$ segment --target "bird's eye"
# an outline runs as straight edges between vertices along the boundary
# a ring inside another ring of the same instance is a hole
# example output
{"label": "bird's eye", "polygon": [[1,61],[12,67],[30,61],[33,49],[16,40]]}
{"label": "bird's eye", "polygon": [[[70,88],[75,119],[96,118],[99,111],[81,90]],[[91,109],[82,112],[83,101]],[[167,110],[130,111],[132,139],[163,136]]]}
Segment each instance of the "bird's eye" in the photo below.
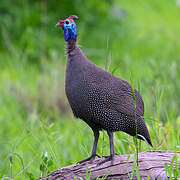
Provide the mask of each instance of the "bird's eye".
{"label": "bird's eye", "polygon": [[69,24],[69,21],[65,21],[65,24]]}

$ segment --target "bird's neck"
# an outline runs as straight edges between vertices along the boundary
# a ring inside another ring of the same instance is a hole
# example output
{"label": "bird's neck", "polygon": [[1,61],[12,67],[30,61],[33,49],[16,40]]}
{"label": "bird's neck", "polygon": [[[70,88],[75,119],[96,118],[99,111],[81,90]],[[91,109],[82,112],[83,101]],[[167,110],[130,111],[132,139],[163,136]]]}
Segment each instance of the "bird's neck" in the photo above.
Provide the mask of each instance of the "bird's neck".
{"label": "bird's neck", "polygon": [[73,61],[76,65],[79,64],[78,66],[80,67],[81,66],[82,68],[82,65],[86,65],[90,62],[88,60],[83,53],[77,44],[77,36],[76,39],[69,39],[69,40],[66,47],[66,52],[68,63],[66,64],[70,65],[70,64],[72,65],[71,61],[72,63]]}
{"label": "bird's neck", "polygon": [[69,40],[66,47],[66,53],[68,56],[72,56],[78,47],[77,44],[77,37],[74,39],[69,39]]}

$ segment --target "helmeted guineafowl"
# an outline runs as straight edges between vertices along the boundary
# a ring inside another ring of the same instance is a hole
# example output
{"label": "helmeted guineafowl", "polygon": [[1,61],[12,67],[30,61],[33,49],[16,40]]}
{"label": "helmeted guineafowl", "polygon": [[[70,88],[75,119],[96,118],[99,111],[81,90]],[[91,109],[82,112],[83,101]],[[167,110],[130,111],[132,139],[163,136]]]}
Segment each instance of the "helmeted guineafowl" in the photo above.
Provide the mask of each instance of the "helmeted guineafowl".
{"label": "helmeted guineafowl", "polygon": [[113,132],[118,131],[123,131],[127,133],[132,136],[135,136],[137,131],[137,137],[142,140],[146,140],[152,147],[150,136],[143,117],[144,113],[144,106],[143,101],[141,96],[135,88],[134,94],[136,105],[136,111],[133,102],[133,97],[132,88],[130,84],[124,80],[121,79],[104,70],[91,62],[87,59],[80,49],[77,44],[76,25],[73,19],[78,19],[78,17],[73,15],[68,18],[64,20],[60,20],[57,24],[57,26],[61,26],[64,31],[64,38],[67,43],[66,51],[67,55],[66,78],[66,82],[65,89],[68,100],[72,110],[75,117],[83,120],[90,126],[94,133],[94,143],[91,157],[81,161],[82,162],[90,160],[94,160],[97,155],[96,152],[99,135],[99,130],[106,130],[109,137],[110,145],[110,155],[107,160],[113,159],[114,155],[115,155],[113,143]]}

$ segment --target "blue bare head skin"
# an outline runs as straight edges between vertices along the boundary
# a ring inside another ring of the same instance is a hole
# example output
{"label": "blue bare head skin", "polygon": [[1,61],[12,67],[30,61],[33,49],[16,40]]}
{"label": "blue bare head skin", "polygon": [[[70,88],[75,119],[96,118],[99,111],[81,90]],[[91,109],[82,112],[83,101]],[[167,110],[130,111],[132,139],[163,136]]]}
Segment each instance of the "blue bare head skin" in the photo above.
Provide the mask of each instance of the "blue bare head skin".
{"label": "blue bare head skin", "polygon": [[71,16],[63,21],[64,20],[60,20],[56,25],[57,26],[61,26],[64,31],[63,33],[65,41],[67,41],[67,42],[71,39],[75,40],[76,38],[76,25],[73,19],[78,19],[78,17],[73,15],[74,16]]}
{"label": "blue bare head skin", "polygon": [[64,22],[64,37],[65,41],[69,41],[69,39],[76,39],[76,25],[74,21],[72,21],[74,22],[70,21],[70,19],[66,19]]}

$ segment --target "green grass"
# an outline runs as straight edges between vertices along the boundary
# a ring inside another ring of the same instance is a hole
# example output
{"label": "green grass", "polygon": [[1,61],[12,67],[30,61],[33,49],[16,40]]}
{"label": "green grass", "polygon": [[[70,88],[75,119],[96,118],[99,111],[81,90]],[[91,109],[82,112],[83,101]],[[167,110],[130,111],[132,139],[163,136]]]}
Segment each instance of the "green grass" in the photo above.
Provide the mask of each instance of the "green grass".
{"label": "green grass", "polygon": [[[177,180],[178,179],[180,175],[180,171],[178,165],[179,167],[178,158],[177,154],[175,154],[171,160],[171,162],[169,166],[166,162],[165,164],[164,167],[165,165],[166,175],[168,175],[170,179],[176,179]],[[176,167],[173,167],[174,166]]]}
{"label": "green grass", "polygon": [[[93,139],[93,134],[88,126],[82,121],[78,119],[74,119],[70,110],[64,91],[65,61],[63,41],[60,33],[46,33],[46,39],[38,36],[37,31],[30,27],[23,33],[21,41],[14,41],[9,30],[1,31],[1,36],[4,41],[5,48],[1,50],[0,57],[0,124],[1,128],[0,135],[0,179],[33,179],[64,166],[74,163],[90,155],[92,149]],[[180,71],[179,67],[180,47],[180,41],[179,37],[180,27],[178,20],[180,17],[179,8],[174,1],[159,1],[153,0],[149,3],[142,0],[134,1],[127,1],[123,0],[114,2],[124,10],[126,15],[124,19],[120,20],[113,19],[111,24],[108,28],[105,20],[100,24],[94,24],[89,31],[88,25],[82,22],[79,25],[79,41],[85,54],[95,63],[122,78],[130,82],[133,81],[133,86],[139,90],[143,97],[145,105],[145,118],[152,140],[153,148],[151,148],[144,142],[138,143],[140,147],[139,151],[156,150],[171,150],[176,151],[180,150],[180,112],[179,114],[180,103],[179,99],[180,93]],[[134,153],[136,149],[133,138],[122,132],[117,132],[115,135],[115,151],[120,154]],[[98,154],[105,155],[109,155],[109,141],[105,132],[103,140],[102,132],[100,138],[98,145]],[[45,48],[48,53],[41,49],[40,54],[38,48],[44,40]],[[173,169],[166,166],[167,172],[175,172]],[[174,157],[173,161],[178,161]]]}

